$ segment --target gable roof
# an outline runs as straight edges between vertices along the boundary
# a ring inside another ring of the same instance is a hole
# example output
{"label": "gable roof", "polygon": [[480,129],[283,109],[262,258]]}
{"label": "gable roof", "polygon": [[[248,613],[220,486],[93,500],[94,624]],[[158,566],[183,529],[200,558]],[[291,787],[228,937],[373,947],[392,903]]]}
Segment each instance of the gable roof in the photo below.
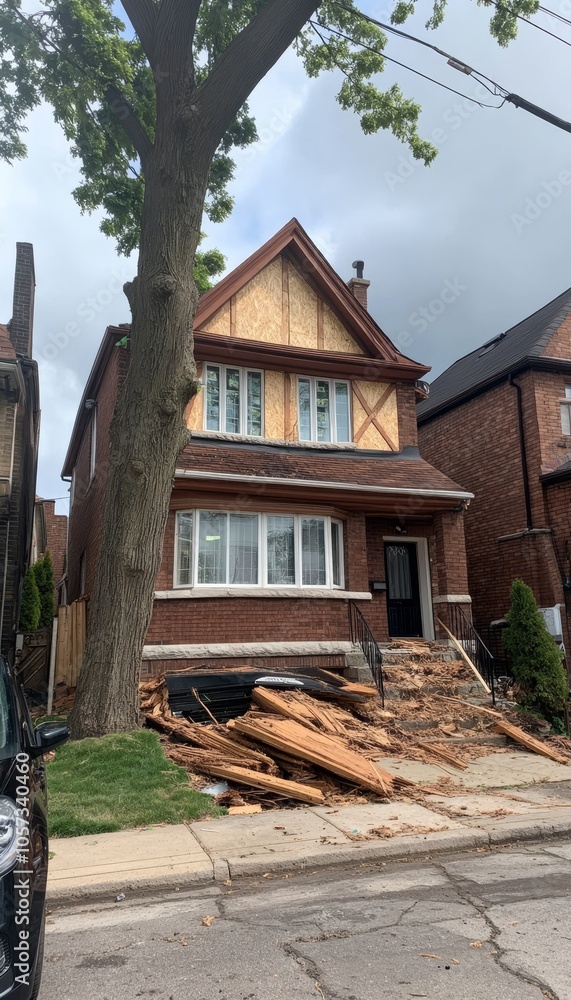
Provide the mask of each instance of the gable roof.
{"label": "gable roof", "polygon": [[[409,378],[420,378],[430,369],[410,359],[399,351],[352,293],[349,288],[322,254],[297,220],[293,218],[276,234],[242,263],[201,297],[194,323],[194,329],[199,339],[207,335],[201,330],[218,310],[280,254],[287,257],[319,295],[327,301],[369,357],[386,363],[409,374]],[[288,348],[283,345],[276,345],[283,352],[288,353]]]}
{"label": "gable roof", "polygon": [[10,338],[9,331],[5,325],[0,324],[0,358],[15,360],[16,358],[16,352]]}
{"label": "gable roof", "polygon": [[[521,369],[541,358],[546,359],[546,349],[554,334],[571,311],[571,288],[561,294],[505,333],[501,333],[454,363],[430,385],[430,395],[416,407],[419,423],[446,409],[453,407],[502,377],[517,369]],[[565,359],[558,359],[559,365],[565,365]]]}

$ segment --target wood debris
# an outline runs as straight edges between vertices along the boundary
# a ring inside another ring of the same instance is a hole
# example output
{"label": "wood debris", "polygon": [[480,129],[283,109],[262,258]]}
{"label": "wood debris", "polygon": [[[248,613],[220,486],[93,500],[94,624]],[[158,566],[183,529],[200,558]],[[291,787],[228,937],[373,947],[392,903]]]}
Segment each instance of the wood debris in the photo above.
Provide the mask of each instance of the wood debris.
{"label": "wood debris", "polygon": [[531,751],[548,758],[558,763],[565,764],[569,764],[569,759],[558,752],[543,742],[530,735],[520,728],[511,724],[503,719],[499,719],[494,724],[492,728],[494,732],[506,735]]}

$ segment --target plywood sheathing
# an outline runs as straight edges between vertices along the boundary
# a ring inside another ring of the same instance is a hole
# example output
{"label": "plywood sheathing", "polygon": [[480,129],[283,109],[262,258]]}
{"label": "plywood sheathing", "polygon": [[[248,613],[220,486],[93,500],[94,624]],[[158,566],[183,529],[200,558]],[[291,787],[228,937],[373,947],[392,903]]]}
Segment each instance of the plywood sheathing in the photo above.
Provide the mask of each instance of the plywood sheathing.
{"label": "plywood sheathing", "polygon": [[231,336],[230,311],[230,302],[227,302],[216,312],[204,326],[204,330],[209,333],[216,334],[223,336]]}
{"label": "plywood sheathing", "polygon": [[249,283],[236,294],[236,336],[263,342],[282,343],[282,271],[280,259],[278,257],[251,279]]}
{"label": "plywood sheathing", "polygon": [[376,383],[356,380],[352,385],[353,426],[356,443],[358,448],[366,449],[398,451],[399,439],[397,400],[396,387],[386,383]]}
{"label": "plywood sheathing", "polygon": [[264,377],[264,437],[280,440],[286,438],[285,424],[284,373],[266,370]]}

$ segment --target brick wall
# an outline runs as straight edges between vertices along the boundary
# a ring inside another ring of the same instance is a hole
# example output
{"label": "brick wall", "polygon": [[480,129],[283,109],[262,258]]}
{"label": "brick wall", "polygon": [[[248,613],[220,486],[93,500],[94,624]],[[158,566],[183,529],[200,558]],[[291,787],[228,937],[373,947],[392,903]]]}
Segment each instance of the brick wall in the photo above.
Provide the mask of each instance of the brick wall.
{"label": "brick wall", "polygon": [[70,507],[67,569],[68,577],[68,599],[70,603],[80,597],[80,558],[85,552],[86,576],[86,595],[90,594],[93,587],[98,556],[104,497],[109,461],[109,431],[119,388],[127,374],[128,366],[128,352],[122,348],[114,347],[97,394],[96,418],[97,422],[95,475],[90,480],[91,420],[82,439],[75,468],[74,500]]}
{"label": "brick wall", "polygon": [[46,546],[50,552],[54,570],[54,580],[56,588],[55,597],[57,607],[58,589],[58,584],[63,575],[64,571],[67,542],[67,531],[68,519],[66,515],[59,515],[55,513],[55,501],[43,501],[46,525]]}
{"label": "brick wall", "polygon": [[30,243],[16,243],[16,262],[13,299],[12,318],[9,324],[10,338],[17,353],[26,357],[32,357],[32,345],[35,281],[33,247]]}
{"label": "brick wall", "polygon": [[[506,381],[457,407],[419,425],[421,455],[475,495],[465,516],[469,592],[473,599],[473,616],[478,627],[485,628],[494,620],[502,618],[509,608],[509,592],[513,578],[520,576],[531,586],[540,605],[556,603],[561,584],[550,535],[541,530],[550,527],[540,476],[560,453],[565,461],[566,451],[556,447],[557,436],[562,439],[558,400],[562,394],[563,378],[551,373],[527,371],[517,378],[522,390],[523,419],[533,526],[538,532],[526,533],[527,523],[519,434],[516,390]],[[512,534],[517,538],[498,540]]]}

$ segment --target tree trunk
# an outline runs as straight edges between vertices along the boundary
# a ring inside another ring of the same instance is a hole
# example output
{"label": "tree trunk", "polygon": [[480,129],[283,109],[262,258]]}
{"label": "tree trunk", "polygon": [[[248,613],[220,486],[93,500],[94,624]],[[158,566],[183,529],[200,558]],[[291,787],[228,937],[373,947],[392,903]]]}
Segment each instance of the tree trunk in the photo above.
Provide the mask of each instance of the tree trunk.
{"label": "tree trunk", "polygon": [[[193,278],[193,261],[198,242],[208,171],[208,157],[192,157],[176,139],[176,126],[171,121],[158,137],[146,171],[146,187],[137,278],[126,290],[132,310],[130,367],[112,420],[109,468],[96,580],[90,604],[87,646],[70,722],[74,739],[133,729],[138,725],[138,683],[143,647],[153,608],[154,586],[160,563],[176,461],[189,436],[184,423],[184,408],[196,389],[192,326],[199,296]],[[206,166],[197,169],[196,160],[206,161]]]}

